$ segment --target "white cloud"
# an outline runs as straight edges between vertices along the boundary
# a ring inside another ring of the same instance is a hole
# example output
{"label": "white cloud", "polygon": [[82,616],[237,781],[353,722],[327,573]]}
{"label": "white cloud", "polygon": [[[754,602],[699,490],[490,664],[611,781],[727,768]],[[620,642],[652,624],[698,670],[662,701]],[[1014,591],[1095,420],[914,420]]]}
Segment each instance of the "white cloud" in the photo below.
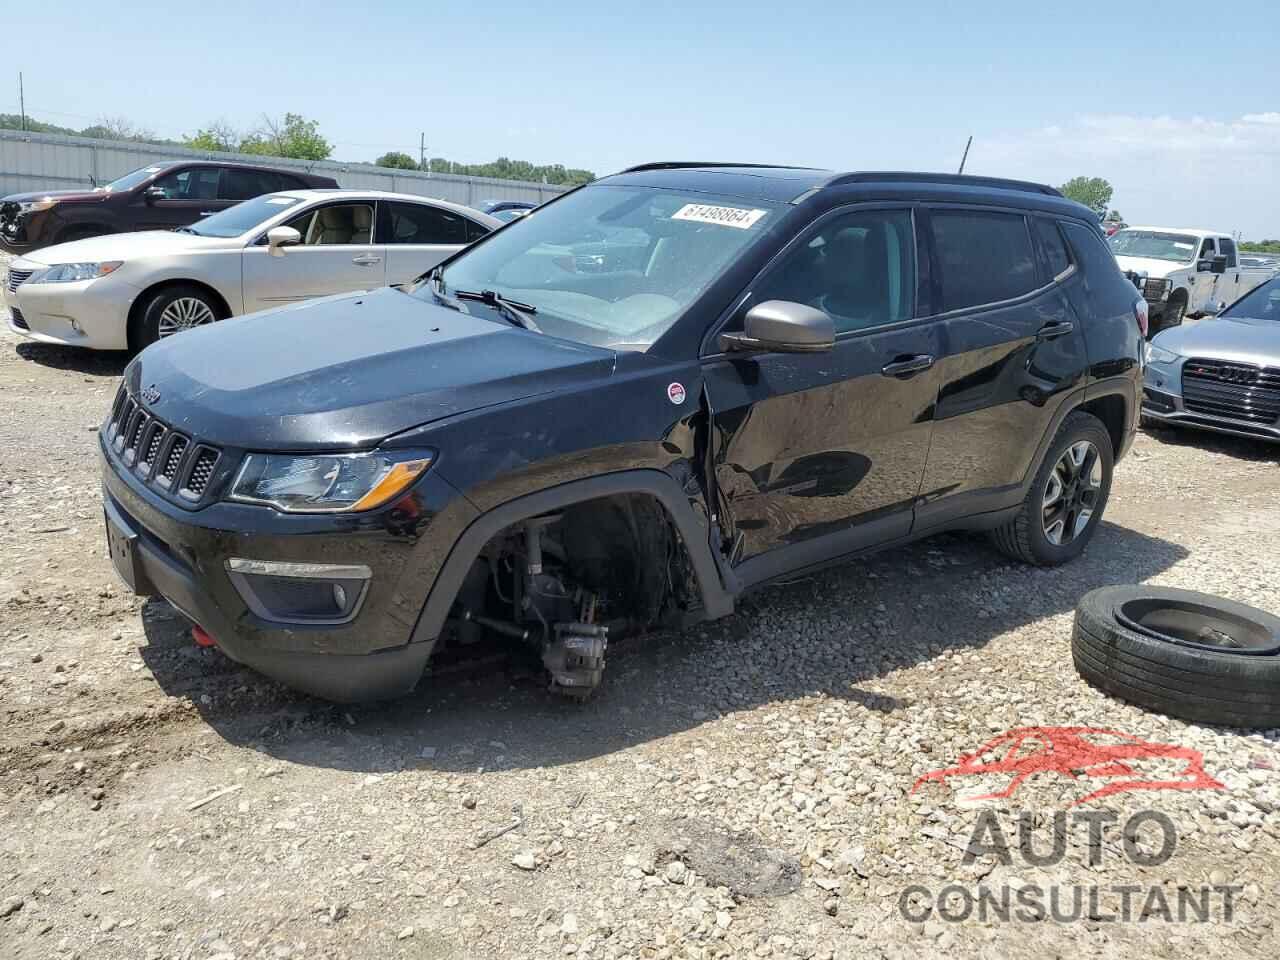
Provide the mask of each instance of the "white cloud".
{"label": "white cloud", "polygon": [[1116,188],[1112,203],[1129,221],[1244,231],[1245,238],[1280,237],[1280,113],[1261,113],[1230,120],[1162,116],[1086,115],[1034,130],[988,137],[976,136],[967,171],[1020,177],[1058,184],[1076,175],[1103,176]]}

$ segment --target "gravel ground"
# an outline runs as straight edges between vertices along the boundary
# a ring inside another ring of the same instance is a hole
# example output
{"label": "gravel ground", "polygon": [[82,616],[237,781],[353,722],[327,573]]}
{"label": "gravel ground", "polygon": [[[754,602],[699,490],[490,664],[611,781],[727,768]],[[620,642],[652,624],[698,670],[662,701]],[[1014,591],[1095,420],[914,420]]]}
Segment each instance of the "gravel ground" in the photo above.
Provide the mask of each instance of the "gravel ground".
{"label": "gravel ground", "polygon": [[[635,640],[613,652],[601,695],[581,708],[551,698],[518,666],[505,663],[427,679],[413,696],[390,705],[343,709],[295,695],[194,644],[168,605],[124,594],[103,555],[94,430],[111,400],[123,360],[24,344],[0,332],[0,699],[0,956],[8,958],[315,958],[588,957],[1275,956],[1280,869],[1280,731],[1234,731],[1192,726],[1107,699],[1076,678],[1068,651],[1073,604],[1088,588],[1135,581],[1200,588],[1280,611],[1277,450],[1243,441],[1165,432],[1143,435],[1118,472],[1107,519],[1083,560],[1052,572],[1011,565],[975,536],[945,536],[770,588],[745,599],[735,617],[701,628]],[[1111,779],[1041,773],[998,804],[972,798],[1010,783],[1008,775],[911,786],[1007,729],[1026,725],[1097,726],[1203,751],[1205,768],[1225,789],[1120,793],[1073,808],[1129,814],[1150,806],[1173,819],[1178,846],[1162,865],[1133,864],[1110,825],[1098,845],[1073,826],[1061,861],[1037,867],[1021,855],[968,857],[974,825],[989,815],[1012,837],[1017,810],[1037,814],[1036,848],[1052,846],[1047,819]],[[1017,891],[1042,885],[1140,885],[1147,916],[1120,923],[1093,906],[1076,919],[947,921],[900,914],[900,895],[914,883],[935,891],[950,883]],[[1216,907],[1207,922],[1171,922],[1147,901],[1150,887],[1172,898],[1210,883],[1237,888],[1229,921]]]}

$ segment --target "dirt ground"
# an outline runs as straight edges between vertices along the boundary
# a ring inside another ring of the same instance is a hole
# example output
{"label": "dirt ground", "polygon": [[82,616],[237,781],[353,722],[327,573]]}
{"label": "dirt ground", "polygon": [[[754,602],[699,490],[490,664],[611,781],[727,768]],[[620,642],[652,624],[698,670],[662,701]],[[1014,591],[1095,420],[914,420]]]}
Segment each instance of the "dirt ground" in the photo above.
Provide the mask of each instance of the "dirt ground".
{"label": "dirt ground", "polygon": [[[550,699],[536,679],[502,664],[425,679],[414,695],[393,704],[345,709],[295,695],[190,642],[187,625],[165,604],[127,596],[104,556],[95,431],[117,386],[123,359],[22,343],[6,330],[0,341],[0,958],[150,958],[779,957],[1275,956],[1280,885],[1280,731],[1232,731],[1188,725],[1106,698],[1076,678],[1069,651],[1072,606],[1088,588],[1137,581],[1201,588],[1280,612],[1280,448],[1190,433],[1145,433],[1119,469],[1106,521],[1084,558],[1058,571],[1011,565],[978,537],[947,535],[752,594],[727,621],[630,643],[612,652],[604,690],[585,707]],[[1205,769],[1224,789],[1120,793],[1072,808],[1130,813],[1151,807],[1172,818],[1178,845],[1163,864],[1136,864],[1111,826],[1098,844],[1073,828],[1064,858],[1038,867],[1023,855],[966,857],[983,810],[1014,834],[1017,810],[1038,815],[1037,847],[1052,846],[1044,821],[1108,780],[1042,773],[998,805],[973,801],[976,784],[945,781],[910,792],[914,782],[1012,727],[1096,726],[1203,751]],[[1141,885],[1143,908],[1125,922],[1094,906],[1057,919],[927,918],[899,907],[906,888],[982,885],[1008,890]],[[1149,889],[1175,896],[1208,885],[1232,887],[1233,911],[1186,923],[1152,908]]]}

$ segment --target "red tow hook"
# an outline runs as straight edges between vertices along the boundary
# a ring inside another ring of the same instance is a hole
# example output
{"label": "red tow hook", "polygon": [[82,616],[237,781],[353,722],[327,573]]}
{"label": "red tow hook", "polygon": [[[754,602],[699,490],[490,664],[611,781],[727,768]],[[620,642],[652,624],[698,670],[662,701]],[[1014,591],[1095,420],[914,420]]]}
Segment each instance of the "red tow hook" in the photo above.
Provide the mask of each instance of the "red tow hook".
{"label": "red tow hook", "polygon": [[200,647],[207,648],[216,646],[216,641],[208,632],[198,625],[193,625],[191,631],[194,642]]}

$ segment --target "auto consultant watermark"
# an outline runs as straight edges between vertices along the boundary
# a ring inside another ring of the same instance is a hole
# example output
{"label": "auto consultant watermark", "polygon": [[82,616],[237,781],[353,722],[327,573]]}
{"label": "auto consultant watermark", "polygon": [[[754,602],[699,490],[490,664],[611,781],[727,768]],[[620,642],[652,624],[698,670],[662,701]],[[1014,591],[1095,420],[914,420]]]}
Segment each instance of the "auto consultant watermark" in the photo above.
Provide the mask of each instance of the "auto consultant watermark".
{"label": "auto consultant watermark", "polygon": [[[1097,808],[1097,801],[1120,793],[1226,789],[1205,770],[1202,753],[1185,747],[1155,743],[1115,730],[1085,727],[1029,727],[1010,730],[960,758],[954,765],[924,774],[913,784],[912,793],[931,783],[949,784],[957,777],[976,777],[985,784],[996,781],[999,787],[961,798],[961,806],[1011,798],[1028,779],[1040,774],[1058,774],[1080,783],[1083,792],[1062,811],[980,809],[960,865],[1047,868],[1065,861],[1071,846],[1084,848],[1084,863],[1091,868],[1103,867],[1109,857],[1141,871],[1170,863],[1179,847],[1175,821],[1158,809],[1142,809],[1122,819],[1117,812]],[[1132,883],[1028,883],[1010,878],[1000,884],[950,882],[936,888],[916,883],[900,891],[898,911],[907,921],[1058,922],[1124,923],[1129,922],[1232,922],[1242,886],[1223,883],[1173,885]]]}

